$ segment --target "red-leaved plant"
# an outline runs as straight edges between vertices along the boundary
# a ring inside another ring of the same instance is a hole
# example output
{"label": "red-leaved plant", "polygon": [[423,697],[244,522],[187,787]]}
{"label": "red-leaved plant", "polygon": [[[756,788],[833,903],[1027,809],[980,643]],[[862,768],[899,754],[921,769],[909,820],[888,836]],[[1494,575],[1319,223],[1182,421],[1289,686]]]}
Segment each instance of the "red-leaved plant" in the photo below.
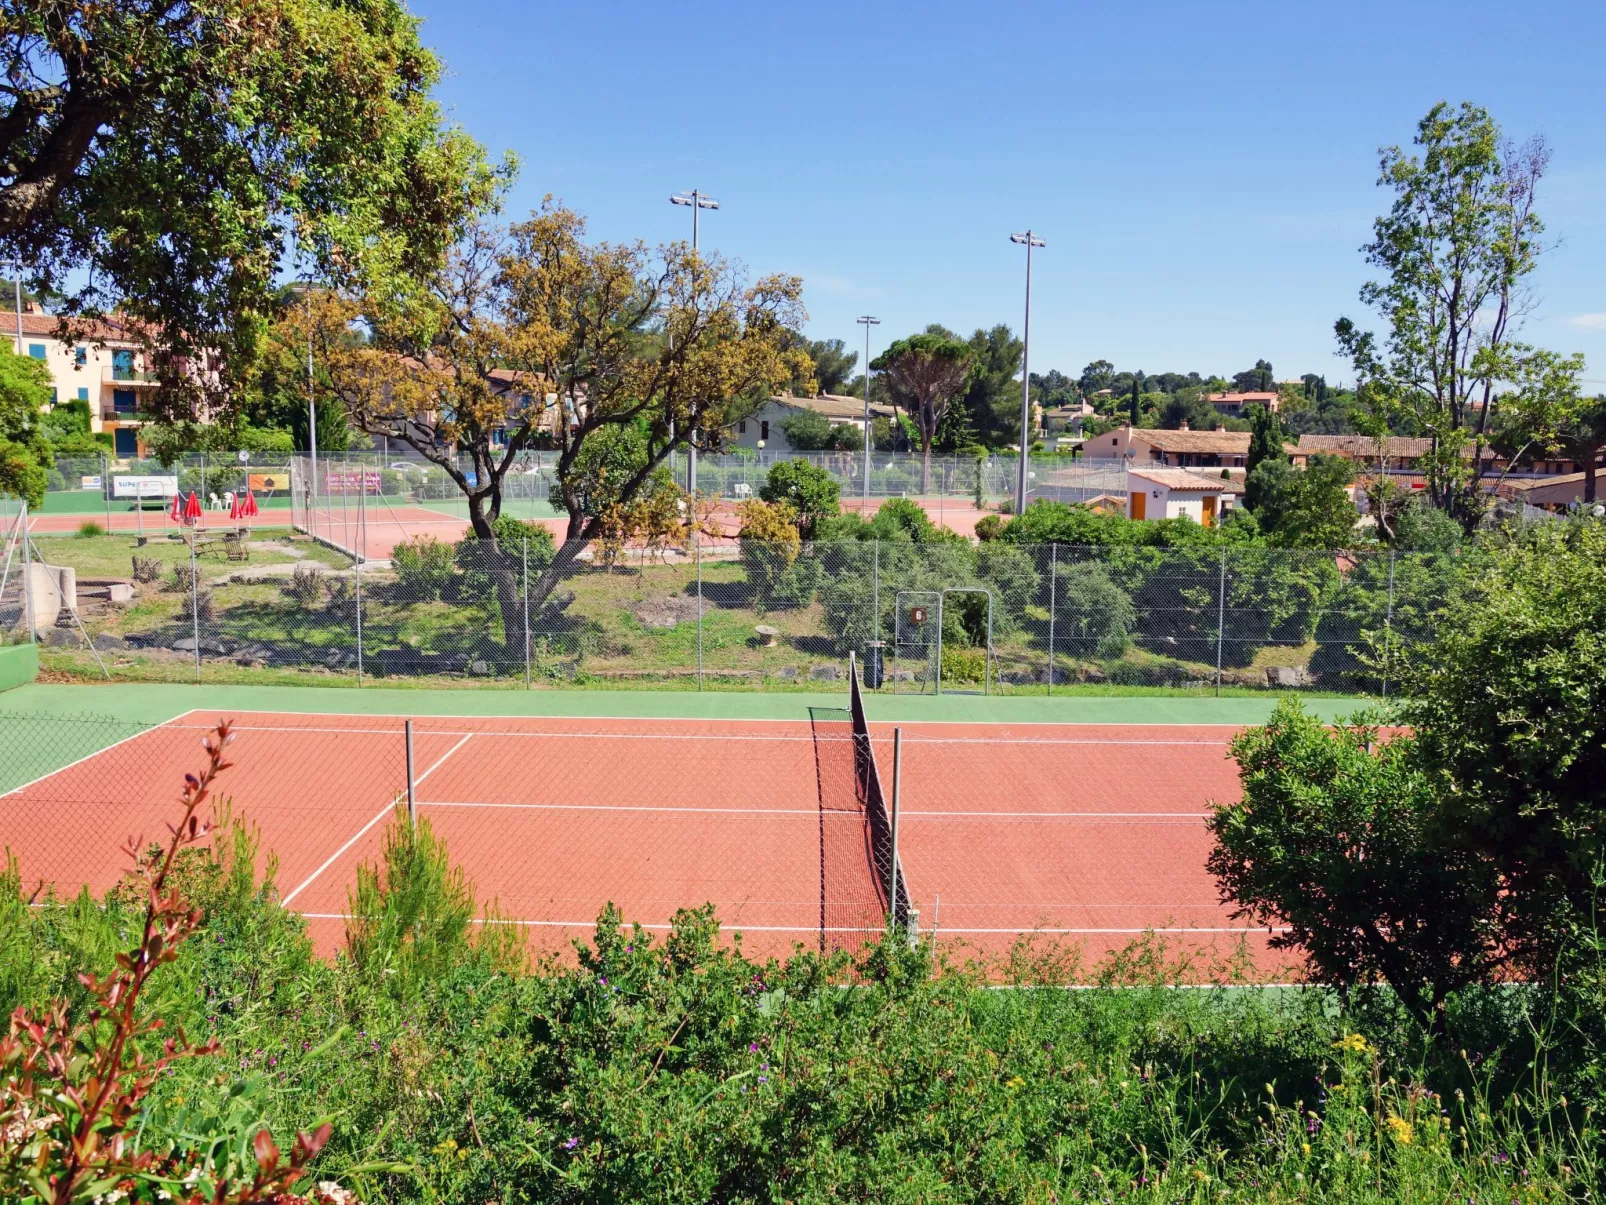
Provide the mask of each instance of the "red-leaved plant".
{"label": "red-leaved plant", "polygon": [[155,970],[176,957],[178,948],[201,923],[201,913],[167,885],[179,852],[203,841],[211,827],[198,816],[218,775],[231,766],[224,754],[233,737],[225,721],[202,741],[208,760],[199,775],[186,774],[181,817],[160,854],[142,858],[138,839],[127,844],[135,863],[132,882],[144,888],[145,914],[138,948],[116,955],[116,969],[105,977],[79,976],[94,1001],[80,1020],[70,1018],[67,1003],[58,999],[42,1015],[17,1007],[0,1049],[0,1200],[57,1205],[80,1201],[168,1201],[183,1205],[287,1205],[316,1202],[343,1205],[355,1198],[333,1184],[321,1184],[310,1198],[289,1192],[330,1135],[330,1125],[298,1134],[287,1162],[265,1128],[254,1134],[255,1169],[232,1176],[210,1164],[201,1152],[177,1149],[161,1153],[136,1149],[129,1132],[158,1076],[176,1060],[215,1054],[218,1043],[190,1044],[181,1032],[162,1040],[159,1054],[144,1053],[141,1040],[163,1028],[162,1019],[138,1016],[138,999]]}

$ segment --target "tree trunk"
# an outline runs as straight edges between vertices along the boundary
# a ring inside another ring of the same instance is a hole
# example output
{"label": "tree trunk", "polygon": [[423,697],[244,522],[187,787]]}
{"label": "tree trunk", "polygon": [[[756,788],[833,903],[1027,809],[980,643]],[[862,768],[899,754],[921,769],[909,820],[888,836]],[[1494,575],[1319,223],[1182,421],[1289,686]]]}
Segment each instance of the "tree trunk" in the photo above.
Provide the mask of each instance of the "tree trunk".
{"label": "tree trunk", "polygon": [[920,490],[922,497],[928,496],[930,489],[931,459],[931,450],[932,440],[929,436],[922,440],[922,461],[921,484]]}
{"label": "tree trunk", "polygon": [[1582,499],[1585,504],[1593,504],[1596,499],[1596,459],[1599,452],[1599,448],[1588,448],[1583,459],[1583,495]]}
{"label": "tree trunk", "polygon": [[510,564],[495,536],[494,521],[499,515],[499,496],[492,499],[492,513],[488,518],[484,510],[485,494],[473,494],[468,496],[468,515],[475,542],[470,562],[474,567],[482,569],[491,577],[504,630],[503,649],[509,659],[522,663],[526,651],[522,646],[524,638],[524,609],[520,586],[520,568]]}

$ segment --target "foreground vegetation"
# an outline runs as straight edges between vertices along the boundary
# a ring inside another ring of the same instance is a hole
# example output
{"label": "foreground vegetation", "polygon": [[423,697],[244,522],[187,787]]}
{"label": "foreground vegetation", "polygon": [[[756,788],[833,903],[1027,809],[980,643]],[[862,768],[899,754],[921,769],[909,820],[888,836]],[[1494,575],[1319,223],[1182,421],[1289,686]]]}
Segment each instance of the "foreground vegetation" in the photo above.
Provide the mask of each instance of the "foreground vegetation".
{"label": "foreground vegetation", "polygon": [[[954,967],[892,938],[851,959],[802,953],[785,965],[746,960],[704,909],[682,912],[669,936],[658,940],[606,913],[577,957],[528,968],[505,926],[475,926],[473,894],[423,822],[415,835],[400,817],[388,834],[384,864],[365,874],[353,896],[345,948],[333,964],[316,959],[300,919],[278,907],[243,827],[224,824],[211,848],[181,856],[175,881],[201,906],[201,926],[153,978],[141,1012],[219,1046],[216,1054],[175,1062],[155,1083],[132,1128],[140,1148],[165,1152],[206,1140],[222,1155],[249,1149],[256,1131],[331,1125],[312,1179],[338,1182],[368,1201],[758,1201],[852,1199],[908,1201],[1467,1200],[1496,1202],[1587,1199],[1600,1188],[1597,1121],[1553,1086],[1544,1051],[1544,992],[1511,990],[1468,997],[1461,1008],[1468,1050],[1448,1055],[1420,1044],[1410,1020],[1381,997],[1355,1012],[1321,989],[1172,989],[1178,969],[1155,938],[1075,980],[1095,987],[1066,992],[1066,963],[1039,949],[994,967]],[[109,972],[113,953],[138,937],[144,910],[138,882],[106,899],[22,905],[15,867],[0,896],[0,1004],[35,1004],[61,992],[85,1005],[77,971]]]}

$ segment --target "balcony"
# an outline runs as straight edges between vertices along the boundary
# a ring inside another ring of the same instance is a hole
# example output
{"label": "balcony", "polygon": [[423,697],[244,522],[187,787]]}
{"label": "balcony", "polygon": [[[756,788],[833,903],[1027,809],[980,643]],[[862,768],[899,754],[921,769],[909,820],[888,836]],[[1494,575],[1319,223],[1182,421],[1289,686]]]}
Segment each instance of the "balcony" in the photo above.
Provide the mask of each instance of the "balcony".
{"label": "balcony", "polygon": [[102,373],[103,384],[120,388],[149,388],[159,385],[160,381],[158,375],[154,373],[138,371],[131,368],[117,365],[103,366]]}

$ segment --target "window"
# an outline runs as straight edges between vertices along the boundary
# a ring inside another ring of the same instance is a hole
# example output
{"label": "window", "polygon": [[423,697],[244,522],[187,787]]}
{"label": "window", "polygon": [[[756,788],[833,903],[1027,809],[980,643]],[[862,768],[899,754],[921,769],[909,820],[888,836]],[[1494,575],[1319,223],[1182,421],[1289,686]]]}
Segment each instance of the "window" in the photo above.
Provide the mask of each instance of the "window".
{"label": "window", "polygon": [[134,353],[130,350],[118,350],[113,352],[113,379],[118,380],[132,380],[134,369]]}
{"label": "window", "polygon": [[747,424],[746,420],[740,420],[738,426],[738,435],[745,435],[747,431]]}
{"label": "window", "polygon": [[137,435],[135,429],[124,427],[113,430],[115,454],[120,458],[132,458],[137,456]]}
{"label": "window", "polygon": [[133,415],[136,411],[136,396],[134,390],[120,389],[113,389],[113,405],[115,413],[120,414]]}
{"label": "window", "polygon": [[53,408],[58,402],[57,388],[51,388],[51,396],[50,403]]}
{"label": "window", "polygon": [[88,402],[89,398],[89,391],[87,387],[78,387],[76,392],[77,400]]}
{"label": "window", "polygon": [[769,427],[770,425],[768,420],[762,420],[760,424],[760,439],[767,442],[769,438]]}
{"label": "window", "polygon": [[28,356],[34,359],[42,360],[46,359],[46,348],[44,344],[36,343],[32,343],[28,345]]}
{"label": "window", "polygon": [[77,367],[84,367],[87,361],[87,348],[80,346],[74,349],[74,365]]}

